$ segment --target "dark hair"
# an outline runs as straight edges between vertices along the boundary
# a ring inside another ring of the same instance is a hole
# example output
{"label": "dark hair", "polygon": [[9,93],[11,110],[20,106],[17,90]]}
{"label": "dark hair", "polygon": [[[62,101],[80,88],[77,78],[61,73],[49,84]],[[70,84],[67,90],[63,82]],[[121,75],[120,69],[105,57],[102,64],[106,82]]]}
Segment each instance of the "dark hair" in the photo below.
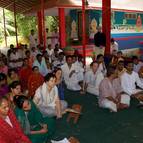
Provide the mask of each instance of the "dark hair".
{"label": "dark hair", "polygon": [[107,77],[110,77],[113,73],[114,75],[115,69],[116,71],[116,66],[109,66],[107,69]]}
{"label": "dark hair", "polygon": [[90,67],[92,67],[94,63],[99,64],[95,61],[93,61],[90,65]]}
{"label": "dark hair", "polygon": [[123,60],[121,60],[118,62],[118,66],[120,63],[125,64]]}
{"label": "dark hair", "polygon": [[60,52],[59,55],[60,56],[61,55],[65,55],[64,52]]}
{"label": "dark hair", "polygon": [[136,56],[132,56],[132,60],[138,60],[138,57]]}
{"label": "dark hair", "polygon": [[7,100],[8,102],[8,98],[5,96],[0,96],[0,107],[3,100]]}
{"label": "dark hair", "polygon": [[40,69],[39,68],[38,66],[33,66],[32,69],[33,72],[35,69],[36,68]]}
{"label": "dark hair", "polygon": [[114,38],[111,38],[111,42],[115,42]]}
{"label": "dark hair", "polygon": [[26,96],[22,95],[18,95],[14,96],[14,102],[17,107],[21,109],[23,108],[23,105],[24,101],[28,100],[28,98]]}
{"label": "dark hair", "polygon": [[49,73],[44,77],[44,81],[47,82],[52,78],[56,78],[54,74],[53,73]]}
{"label": "dark hair", "polygon": [[105,57],[101,54],[98,54],[97,56],[97,60],[101,57]]}
{"label": "dark hair", "polygon": [[0,73],[0,81],[8,79],[7,78],[7,77],[4,73]]}
{"label": "dark hair", "polygon": [[13,89],[14,89],[19,85],[21,85],[19,81],[13,81],[9,86],[10,90]]}
{"label": "dark hair", "polygon": [[58,67],[56,67],[53,72],[54,74],[59,70],[63,71],[62,70],[62,69]]}
{"label": "dark hair", "polygon": [[37,54],[36,57],[37,60],[41,55],[42,58],[42,55],[41,54]]}
{"label": "dark hair", "polygon": [[13,72],[17,73],[17,70],[14,68],[12,68],[8,70],[8,76],[11,77],[11,73]]}
{"label": "dark hair", "polygon": [[25,55],[27,55],[27,53],[31,53],[29,52],[31,51],[27,50],[25,51]]}
{"label": "dark hair", "polygon": [[66,57],[66,61],[68,58],[72,58],[72,56],[71,55],[67,55]]}
{"label": "dark hair", "polygon": [[118,51],[117,54],[123,54],[122,51]]}
{"label": "dark hair", "polygon": [[126,61],[125,66],[129,66],[127,65],[132,64],[134,63],[131,61]]}

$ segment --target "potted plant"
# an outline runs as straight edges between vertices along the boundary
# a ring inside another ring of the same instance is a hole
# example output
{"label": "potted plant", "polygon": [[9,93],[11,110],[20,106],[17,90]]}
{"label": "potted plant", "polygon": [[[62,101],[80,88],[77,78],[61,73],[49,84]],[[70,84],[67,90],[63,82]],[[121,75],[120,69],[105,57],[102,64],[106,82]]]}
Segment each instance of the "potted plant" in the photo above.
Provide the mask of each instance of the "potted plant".
{"label": "potted plant", "polygon": [[68,46],[64,48],[64,51],[65,55],[74,55],[75,49],[70,46]]}

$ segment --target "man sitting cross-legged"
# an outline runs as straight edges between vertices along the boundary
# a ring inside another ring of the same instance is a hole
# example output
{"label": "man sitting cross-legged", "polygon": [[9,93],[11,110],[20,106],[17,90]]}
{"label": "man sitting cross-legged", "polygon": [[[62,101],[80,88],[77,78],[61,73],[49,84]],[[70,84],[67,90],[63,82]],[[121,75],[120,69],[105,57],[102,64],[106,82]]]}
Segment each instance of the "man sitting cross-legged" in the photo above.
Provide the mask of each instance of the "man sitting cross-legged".
{"label": "man sitting cross-legged", "polygon": [[91,69],[85,73],[85,84],[87,89],[87,93],[88,92],[94,95],[99,96],[99,87],[100,83],[104,78],[104,77],[103,73],[98,71],[98,63],[96,62],[92,62],[90,66]]}
{"label": "man sitting cross-legged", "polygon": [[66,63],[63,65],[61,67],[63,75],[64,81],[68,89],[76,91],[81,90],[81,94],[83,91],[83,74],[84,70],[80,67],[79,67],[74,64],[72,56],[67,56],[66,59]]}
{"label": "man sitting cross-legged", "polygon": [[108,66],[107,73],[107,77],[106,77],[102,80],[100,85],[99,88],[99,105],[100,107],[109,109],[113,112],[117,112],[118,109],[121,109],[128,108],[130,103],[130,96],[127,96],[129,95],[123,93],[122,90],[121,86],[120,85],[120,80],[121,79],[117,78],[117,72],[115,67],[110,66],[109,68]]}
{"label": "man sitting cross-legged", "polygon": [[[121,79],[121,85],[123,89],[123,91],[129,95],[130,96],[132,96],[138,98],[141,96],[142,96],[143,92],[143,84],[140,79],[138,73],[134,72],[133,69],[133,64],[132,62],[128,62],[126,66],[127,71],[126,72],[122,74]],[[136,86],[136,85],[139,87],[138,89]],[[140,88],[142,89],[139,89]]]}

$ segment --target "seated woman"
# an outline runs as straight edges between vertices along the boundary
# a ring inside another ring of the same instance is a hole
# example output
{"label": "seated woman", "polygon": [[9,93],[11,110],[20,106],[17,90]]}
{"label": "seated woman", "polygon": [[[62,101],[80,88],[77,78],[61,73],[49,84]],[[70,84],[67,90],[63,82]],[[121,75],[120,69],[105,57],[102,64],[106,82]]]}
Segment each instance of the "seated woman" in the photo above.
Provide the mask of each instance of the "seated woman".
{"label": "seated woman", "polygon": [[60,68],[56,68],[54,71],[54,73],[56,77],[56,85],[58,89],[58,93],[60,100],[64,100],[64,90],[62,80],[62,70]]}
{"label": "seated woman", "polygon": [[16,104],[15,113],[20,123],[22,128],[23,128],[24,132],[29,138],[32,142],[33,143],[43,143],[47,142],[47,138],[48,140],[53,134],[55,130],[55,120],[52,118],[45,117],[44,119],[40,111],[36,108],[35,104],[26,97],[22,95],[20,96],[15,96],[14,99],[14,103]]}
{"label": "seated woman", "polygon": [[4,73],[0,73],[0,96],[3,96],[7,94],[9,90],[7,83],[7,78],[5,74]]}
{"label": "seated woman", "polygon": [[19,72],[19,76],[21,83],[22,88],[25,92],[28,88],[28,81],[30,74],[31,76],[32,70],[31,68],[28,64],[28,60],[29,59],[25,58],[23,60],[23,65]]}
{"label": "seated woman", "polygon": [[6,65],[5,64],[2,59],[1,61],[0,59],[0,73],[3,73],[7,75],[8,71],[8,66]]}
{"label": "seated woman", "polygon": [[17,95],[21,95],[22,94],[20,82],[19,81],[15,81],[13,82],[9,85],[10,91],[11,92],[7,95],[11,108],[13,108],[14,110],[15,106],[13,102],[14,97]]}
{"label": "seated woman", "polygon": [[39,86],[43,84],[44,80],[43,76],[40,74],[39,69],[37,66],[34,66],[32,69],[32,73],[29,77],[28,82],[28,93],[29,97],[33,98],[34,95],[36,90]]}
{"label": "seated woman", "polygon": [[27,138],[29,137],[26,137],[22,131],[18,122],[14,114],[10,108],[9,107],[8,99],[6,97],[2,96],[0,96],[0,142],[3,143],[31,143],[31,141]]}
{"label": "seated woman", "polygon": [[67,107],[67,102],[62,100],[61,102],[59,99],[57,86],[56,88],[56,78],[54,74],[52,73],[48,73],[45,77],[45,82],[37,89],[33,99],[34,102],[37,106],[44,116],[57,116],[57,118],[61,118],[62,117],[62,113]]}
{"label": "seated woman", "polygon": [[7,81],[8,79],[8,84],[10,84],[14,81],[19,81],[19,79],[16,69],[10,69],[8,72],[8,76]]}

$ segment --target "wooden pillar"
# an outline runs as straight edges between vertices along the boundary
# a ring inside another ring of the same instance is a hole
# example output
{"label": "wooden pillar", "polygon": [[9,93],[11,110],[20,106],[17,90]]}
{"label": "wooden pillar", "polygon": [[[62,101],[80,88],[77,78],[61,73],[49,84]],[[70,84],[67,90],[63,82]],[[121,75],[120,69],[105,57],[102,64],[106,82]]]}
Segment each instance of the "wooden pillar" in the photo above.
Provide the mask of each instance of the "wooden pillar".
{"label": "wooden pillar", "polygon": [[42,28],[43,32],[42,30],[43,36],[43,43],[44,49],[42,50],[46,50],[46,36],[45,23],[45,15],[44,4],[44,0],[41,0],[41,8],[42,22]]}
{"label": "wooden pillar", "polygon": [[102,30],[103,32],[106,36],[106,41],[105,54],[110,54],[110,46],[111,32],[111,0],[102,0]]}
{"label": "wooden pillar", "polygon": [[82,45],[83,51],[84,63],[85,66],[86,62],[86,53],[85,49],[86,45],[86,38],[85,25],[85,0],[82,0]]}
{"label": "wooden pillar", "polygon": [[41,11],[39,11],[38,10],[37,15],[38,29],[38,34],[39,44],[43,44],[43,37],[42,32],[43,34],[42,30],[43,32],[42,21],[42,16]]}
{"label": "wooden pillar", "polygon": [[66,44],[66,32],[65,19],[65,13],[64,8],[60,8],[58,9],[59,17],[59,36],[60,40],[59,38],[61,48],[65,48]]}
{"label": "wooden pillar", "polygon": [[5,43],[6,48],[7,46],[7,39],[6,30],[5,17],[5,12],[3,7],[3,19],[4,27],[4,31]]}

